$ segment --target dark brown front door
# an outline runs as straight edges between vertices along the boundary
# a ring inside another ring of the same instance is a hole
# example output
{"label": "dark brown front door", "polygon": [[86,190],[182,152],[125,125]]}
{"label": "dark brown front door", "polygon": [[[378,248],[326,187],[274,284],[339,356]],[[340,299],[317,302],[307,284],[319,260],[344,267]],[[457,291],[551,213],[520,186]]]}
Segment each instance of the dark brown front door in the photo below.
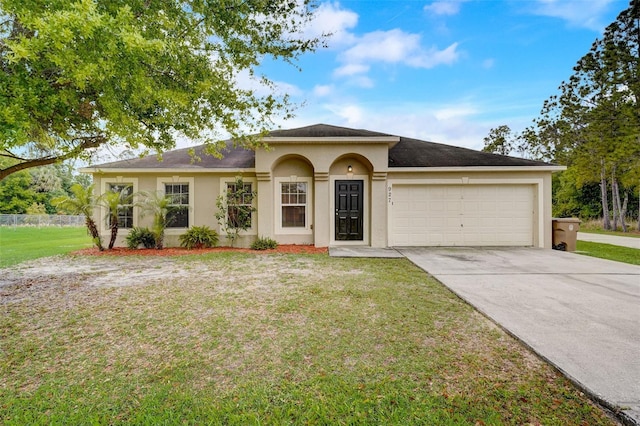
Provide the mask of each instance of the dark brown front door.
{"label": "dark brown front door", "polygon": [[335,182],[335,239],[340,240],[359,241],[363,240],[363,180],[341,180]]}

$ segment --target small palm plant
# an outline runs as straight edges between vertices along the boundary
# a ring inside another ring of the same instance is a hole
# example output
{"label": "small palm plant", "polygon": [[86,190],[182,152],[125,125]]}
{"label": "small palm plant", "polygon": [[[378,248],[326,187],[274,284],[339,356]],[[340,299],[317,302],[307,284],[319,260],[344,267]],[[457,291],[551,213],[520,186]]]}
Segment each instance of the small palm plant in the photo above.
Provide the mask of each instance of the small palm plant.
{"label": "small palm plant", "polygon": [[85,223],[93,242],[101,252],[104,250],[101,237],[99,233],[98,228],[93,218],[93,214],[94,210],[97,205],[97,200],[94,194],[94,184],[87,187],[78,184],[73,184],[70,189],[72,196],[62,196],[52,199],[52,204],[65,210],[72,214],[80,214],[85,216]]}
{"label": "small palm plant", "polygon": [[153,215],[153,223],[151,229],[155,239],[156,245],[156,249],[162,249],[163,247],[165,230],[168,225],[167,216],[172,205],[172,199],[162,191],[144,191],[140,193],[141,197],[141,201],[137,204],[140,206],[142,216],[149,214]]}
{"label": "small palm plant", "polygon": [[99,197],[98,204],[105,208],[108,213],[106,218],[111,234],[108,249],[111,250],[115,243],[117,237],[119,226],[119,210],[126,205],[130,205],[132,200],[131,187],[126,186],[119,190],[111,190],[106,192]]}

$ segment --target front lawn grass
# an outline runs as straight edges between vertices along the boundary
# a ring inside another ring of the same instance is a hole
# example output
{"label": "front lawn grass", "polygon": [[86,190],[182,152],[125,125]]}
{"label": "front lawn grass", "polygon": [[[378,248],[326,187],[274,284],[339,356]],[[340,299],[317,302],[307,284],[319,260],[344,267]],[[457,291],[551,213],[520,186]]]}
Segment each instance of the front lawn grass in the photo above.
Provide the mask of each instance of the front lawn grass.
{"label": "front lawn grass", "polygon": [[[62,273],[3,288],[0,297],[0,423],[11,425],[36,424],[195,424],[238,425],[306,424],[329,425],[410,424],[437,425],[482,424],[613,425],[612,421],[565,378],[406,259],[339,259],[321,255],[265,255],[221,253],[177,258],[64,258],[61,262],[95,262],[93,275]],[[95,285],[110,272],[97,268],[97,262],[110,262],[109,268],[127,276],[129,281]],[[143,275],[154,265],[166,272],[154,280]]]}
{"label": "front lawn grass", "polygon": [[576,252],[580,254],[627,263],[636,265],[640,265],[640,250],[628,247],[618,246],[608,244],[583,241],[577,240]]}
{"label": "front lawn grass", "polygon": [[91,247],[92,243],[85,227],[2,227],[0,229],[0,268],[11,266],[32,259],[66,253],[84,248]]}

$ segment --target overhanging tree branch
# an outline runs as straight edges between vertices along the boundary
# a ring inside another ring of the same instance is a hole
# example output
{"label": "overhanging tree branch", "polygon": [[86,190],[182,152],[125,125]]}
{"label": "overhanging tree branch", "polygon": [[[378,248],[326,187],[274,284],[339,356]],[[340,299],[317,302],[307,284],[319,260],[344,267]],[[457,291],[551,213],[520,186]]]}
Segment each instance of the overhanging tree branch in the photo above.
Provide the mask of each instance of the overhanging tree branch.
{"label": "overhanging tree branch", "polygon": [[31,159],[21,158],[10,153],[6,154],[0,152],[0,156],[21,160],[21,162],[0,170],[0,180],[13,173],[30,168],[48,165],[61,162],[68,159],[75,158],[88,149],[96,148],[105,143],[108,140],[103,136],[97,136],[93,137],[80,137],[73,140],[81,142],[68,152],[55,155],[45,156]]}

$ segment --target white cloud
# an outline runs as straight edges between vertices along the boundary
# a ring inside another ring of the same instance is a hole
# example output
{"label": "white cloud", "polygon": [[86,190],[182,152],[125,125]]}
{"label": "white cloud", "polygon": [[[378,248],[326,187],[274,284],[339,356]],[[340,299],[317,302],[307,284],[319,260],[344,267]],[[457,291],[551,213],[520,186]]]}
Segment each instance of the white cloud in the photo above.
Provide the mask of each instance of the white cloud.
{"label": "white cloud", "polygon": [[299,111],[299,115],[294,120],[281,123],[284,128],[294,128],[319,123],[323,123],[354,128],[360,128],[429,141],[475,149],[482,149],[483,139],[488,133],[488,129],[499,125],[491,123],[487,125],[478,116],[479,107],[463,99],[460,103],[445,105],[440,107],[432,105],[414,103],[386,105],[374,104],[362,104],[355,100],[345,100],[341,102],[314,105]]}
{"label": "white cloud", "polygon": [[606,24],[601,23],[602,16],[607,10],[610,4],[616,0],[537,0],[533,7],[532,13],[539,15],[553,17],[562,19],[568,22],[572,26],[589,28],[594,30],[601,31]]}
{"label": "white cloud", "polygon": [[477,108],[471,105],[465,104],[460,104],[452,106],[445,106],[434,111],[434,117],[439,120],[442,121],[452,120],[472,116],[478,113]]}
{"label": "white cloud", "polygon": [[351,78],[347,81],[348,84],[362,88],[366,88],[367,89],[371,88],[375,86],[375,84],[373,80],[367,76],[363,75],[358,75]]}
{"label": "white cloud", "polygon": [[332,94],[335,88],[331,85],[316,85],[313,89],[313,94],[318,97],[324,97],[328,96]]}
{"label": "white cloud", "polygon": [[454,43],[442,50],[438,50],[435,46],[425,51],[423,49],[422,54],[409,57],[407,63],[412,66],[422,68],[431,68],[443,64],[450,65],[458,59],[460,55],[458,51],[457,52],[458,43]]}
{"label": "white cloud", "polygon": [[363,108],[357,105],[349,104],[345,105],[329,105],[327,106],[340,120],[344,125],[352,127],[361,127],[359,123],[362,123],[366,118],[369,113],[364,111]]}
{"label": "white cloud", "polygon": [[277,96],[282,96],[286,94],[293,96],[299,96],[303,94],[303,92],[298,86],[282,81],[272,81],[273,87],[270,87],[261,82],[259,78],[253,77],[250,74],[246,69],[236,74],[236,84],[241,89],[254,91],[255,94],[259,96],[266,96],[274,93]]}
{"label": "white cloud", "polygon": [[359,64],[355,63],[351,63],[338,68],[334,71],[333,75],[338,77],[341,76],[349,76],[366,73],[370,70],[370,66],[368,65]]}
{"label": "white cloud", "polygon": [[420,36],[417,34],[410,34],[398,29],[394,29],[387,31],[377,31],[368,33],[361,37],[355,45],[342,54],[343,59],[350,63],[359,63],[370,60],[375,61],[390,62],[388,63],[401,62],[407,59],[410,53],[420,50]]}
{"label": "white cloud", "polygon": [[445,0],[446,1],[436,1],[430,4],[424,6],[424,11],[436,15],[456,15],[460,10],[462,1],[450,0],[449,1]]}
{"label": "white cloud", "polygon": [[354,35],[347,30],[354,28],[357,25],[359,17],[357,13],[342,8],[338,2],[329,2],[321,4],[316,10],[313,18],[304,31],[305,36],[312,38],[330,34],[327,41],[330,48],[336,46],[352,43],[354,39]]}
{"label": "white cloud", "polygon": [[442,50],[433,47],[425,50],[421,45],[421,35],[409,33],[396,29],[386,31],[376,31],[368,33],[358,39],[354,46],[348,49],[338,57],[346,64],[336,70],[336,75],[350,75],[359,72],[365,72],[368,63],[382,62],[396,64],[398,63],[417,68],[431,68],[443,64],[451,64],[458,59],[457,42]]}

